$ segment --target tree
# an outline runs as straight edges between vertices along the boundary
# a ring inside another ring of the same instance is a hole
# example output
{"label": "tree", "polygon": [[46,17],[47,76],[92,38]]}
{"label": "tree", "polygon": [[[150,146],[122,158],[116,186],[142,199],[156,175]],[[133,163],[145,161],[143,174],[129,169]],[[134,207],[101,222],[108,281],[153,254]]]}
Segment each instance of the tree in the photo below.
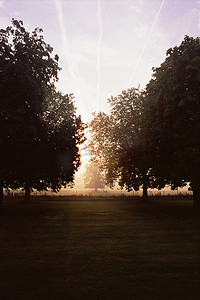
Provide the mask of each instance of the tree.
{"label": "tree", "polygon": [[[31,33],[27,32],[23,26],[23,22],[12,19],[12,26],[0,30],[0,85],[1,97],[0,102],[1,106],[0,121],[0,126],[1,130],[0,141],[2,146],[0,150],[0,160],[1,166],[0,173],[1,201],[2,203],[3,188],[24,188],[27,200],[30,196],[30,192],[32,188],[42,190],[51,187],[54,191],[67,183],[73,181],[73,172],[78,168],[80,158],[78,152],[78,144],[81,143],[82,135],[82,124],[80,118],[75,116],[75,108],[71,96],[61,94],[56,92],[55,87],[55,83],[58,79],[58,72],[60,69],[58,65],[58,56],[52,57],[53,48],[50,45],[46,44],[42,35],[42,29],[37,28]],[[70,164],[64,163],[61,167],[61,159],[64,155],[64,151],[68,157]],[[57,109],[53,114],[52,109]],[[49,118],[54,115],[54,119]],[[54,175],[51,170],[55,171]],[[68,172],[66,169],[68,165]]]}
{"label": "tree", "polygon": [[105,187],[104,180],[102,173],[100,170],[100,166],[98,166],[98,164],[92,161],[91,160],[89,164],[87,164],[85,173],[84,178],[85,189],[86,188],[94,188],[96,193],[98,190],[98,188],[102,189]]}
{"label": "tree", "polygon": [[147,86],[145,95],[146,103],[146,125],[149,129],[149,133],[156,146],[156,154],[158,163],[156,173],[160,176],[164,176],[167,181],[171,183],[173,188],[184,185],[189,181],[193,192],[194,206],[200,207],[200,137],[200,41],[199,37],[195,39],[191,37],[186,36],[179,47],[170,48],[167,52],[167,57],[160,67],[153,69],[153,78]]}
{"label": "tree", "polygon": [[105,172],[107,181],[112,186],[116,180],[121,187],[125,187],[128,191],[137,190],[141,187],[143,188],[143,200],[147,201],[147,191],[148,187],[153,187],[158,185],[152,172],[154,162],[152,158],[153,156],[153,146],[147,135],[145,130],[143,128],[143,123],[144,101],[142,93],[137,89],[131,88],[116,97],[111,97],[108,101],[111,108],[109,116],[104,113],[94,114],[94,117],[90,124],[91,132],[91,137],[89,145],[92,154],[96,159],[97,161],[101,161],[101,165]]}
{"label": "tree", "polygon": [[73,98],[74,98],[73,94],[69,95],[63,95],[62,93],[54,91],[48,100],[42,116],[47,126],[44,153],[45,157],[43,170],[45,170],[43,175],[45,186],[51,188],[54,192],[59,191],[62,186],[66,187],[67,184],[73,183],[75,173],[78,169],[80,165],[80,158],[79,145],[85,141],[84,132],[85,126],[82,122],[80,116],[76,117],[76,109],[74,105]]}

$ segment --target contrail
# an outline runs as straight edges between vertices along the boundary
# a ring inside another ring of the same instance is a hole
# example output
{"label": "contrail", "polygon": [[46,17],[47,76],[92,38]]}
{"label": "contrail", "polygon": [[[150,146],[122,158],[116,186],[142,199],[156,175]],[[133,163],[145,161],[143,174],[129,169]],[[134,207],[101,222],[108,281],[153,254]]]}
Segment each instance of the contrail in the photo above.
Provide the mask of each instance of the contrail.
{"label": "contrail", "polygon": [[87,114],[87,111],[83,101],[83,99],[80,87],[80,76],[73,58],[72,52],[70,51],[69,44],[67,37],[67,33],[65,27],[63,16],[62,6],[61,4],[61,0],[54,0],[55,5],[57,13],[59,23],[61,32],[61,36],[63,45],[64,53],[65,58],[68,65],[69,70],[69,74],[72,78],[74,81],[76,93],[75,91],[75,98],[77,97],[78,100],[81,105],[81,112]]}
{"label": "contrail", "polygon": [[64,50],[64,54],[67,60],[68,65],[69,69],[69,72],[73,79],[76,79],[78,74],[77,73],[76,67],[73,60],[71,52],[68,45],[69,45],[69,43],[67,39],[67,36],[64,23],[63,16],[62,8],[60,0],[54,0],[55,5],[56,7],[58,19],[60,27],[62,40]]}
{"label": "contrail", "polygon": [[97,49],[97,77],[97,91],[96,108],[98,112],[99,106],[99,96],[100,92],[101,76],[101,69],[100,65],[101,61],[101,48],[103,33],[103,27],[102,18],[101,7],[100,0],[97,0],[97,17],[99,29],[99,35]]}
{"label": "contrail", "polygon": [[153,23],[148,36],[145,43],[138,60],[135,66],[131,75],[127,86],[128,86],[129,88],[132,83],[132,81],[134,77],[138,66],[140,62],[144,52],[148,43],[153,30],[157,21],[159,15],[161,11],[164,4],[165,0],[162,0],[161,4],[158,11],[156,15]]}

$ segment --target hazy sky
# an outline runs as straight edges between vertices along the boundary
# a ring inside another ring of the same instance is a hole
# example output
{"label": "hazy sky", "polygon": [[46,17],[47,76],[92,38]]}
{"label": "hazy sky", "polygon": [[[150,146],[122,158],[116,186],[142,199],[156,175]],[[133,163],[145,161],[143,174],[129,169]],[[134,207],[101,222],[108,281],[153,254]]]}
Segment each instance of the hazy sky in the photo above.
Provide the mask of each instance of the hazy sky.
{"label": "hazy sky", "polygon": [[115,96],[128,87],[137,87],[139,83],[143,89],[151,77],[153,67],[159,66],[165,58],[166,49],[180,44],[186,34],[195,37],[200,36],[200,1],[192,0],[0,0],[0,27],[5,28],[10,24],[13,17],[24,21],[24,26],[30,32],[36,27],[43,27],[45,41],[51,45],[59,56],[61,69],[58,87],[64,93],[74,93],[78,110],[84,122],[91,119],[91,112],[101,110],[107,110],[107,100],[111,95]]}

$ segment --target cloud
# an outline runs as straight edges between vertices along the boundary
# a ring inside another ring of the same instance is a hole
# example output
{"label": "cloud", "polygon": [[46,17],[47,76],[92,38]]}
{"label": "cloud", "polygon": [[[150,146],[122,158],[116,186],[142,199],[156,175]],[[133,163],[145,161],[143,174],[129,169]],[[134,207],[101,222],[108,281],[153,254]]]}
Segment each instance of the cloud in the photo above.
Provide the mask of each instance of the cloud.
{"label": "cloud", "polygon": [[199,28],[200,26],[200,1],[197,2],[197,7],[192,9],[192,15],[197,18],[198,26]]}
{"label": "cloud", "polygon": [[12,14],[13,16],[18,17],[20,16],[20,12],[16,11],[15,10]]}
{"label": "cloud", "polygon": [[138,14],[142,13],[142,8],[143,2],[140,0],[139,1],[135,1],[135,2],[130,4],[130,9],[134,11],[134,12]]}
{"label": "cloud", "polygon": [[194,5],[196,4],[196,7],[194,7],[191,9],[191,13],[194,18],[193,19],[193,24],[196,24],[194,23],[196,19],[196,21],[198,26],[198,30],[200,27],[200,1],[197,1]]}
{"label": "cloud", "polygon": [[0,8],[3,8],[6,1],[7,0],[0,0]]}

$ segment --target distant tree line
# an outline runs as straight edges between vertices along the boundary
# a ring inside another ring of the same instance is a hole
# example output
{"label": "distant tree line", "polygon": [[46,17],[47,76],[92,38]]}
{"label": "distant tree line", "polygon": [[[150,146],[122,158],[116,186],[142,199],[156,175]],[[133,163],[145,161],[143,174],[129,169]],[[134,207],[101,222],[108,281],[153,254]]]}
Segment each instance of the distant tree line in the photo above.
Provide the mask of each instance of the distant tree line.
{"label": "distant tree line", "polygon": [[153,77],[143,91],[133,88],[124,91],[116,97],[111,97],[108,101],[110,108],[109,115],[103,112],[95,113],[89,125],[91,137],[89,142],[89,146],[93,160],[101,164],[101,169],[105,175],[107,183],[112,186],[115,182],[129,191],[143,188],[143,199],[148,200],[147,188],[162,188],[166,185],[171,185],[172,189],[183,186],[189,183],[193,193],[193,202],[195,207],[200,207],[200,38],[185,37],[180,46],[167,50],[165,61],[157,68],[153,69]]}
{"label": "distant tree line", "polygon": [[37,28],[30,34],[23,26],[23,22],[12,19],[12,26],[0,30],[0,106],[0,126],[1,130],[0,139],[0,207],[2,207],[3,194],[3,190],[16,189],[21,188],[25,190],[26,199],[30,199],[30,192],[34,189],[39,190],[46,190],[49,188],[54,191],[58,191],[62,187],[73,182],[75,173],[80,165],[80,159],[79,146],[84,140],[84,136],[83,132],[84,128],[81,118],[76,116],[76,110],[73,100],[73,95],[64,95],[60,92],[56,92],[55,83],[58,79],[58,72],[60,69],[58,65],[58,55],[52,56],[53,49],[49,44],[45,43],[42,33],[42,29]]}

